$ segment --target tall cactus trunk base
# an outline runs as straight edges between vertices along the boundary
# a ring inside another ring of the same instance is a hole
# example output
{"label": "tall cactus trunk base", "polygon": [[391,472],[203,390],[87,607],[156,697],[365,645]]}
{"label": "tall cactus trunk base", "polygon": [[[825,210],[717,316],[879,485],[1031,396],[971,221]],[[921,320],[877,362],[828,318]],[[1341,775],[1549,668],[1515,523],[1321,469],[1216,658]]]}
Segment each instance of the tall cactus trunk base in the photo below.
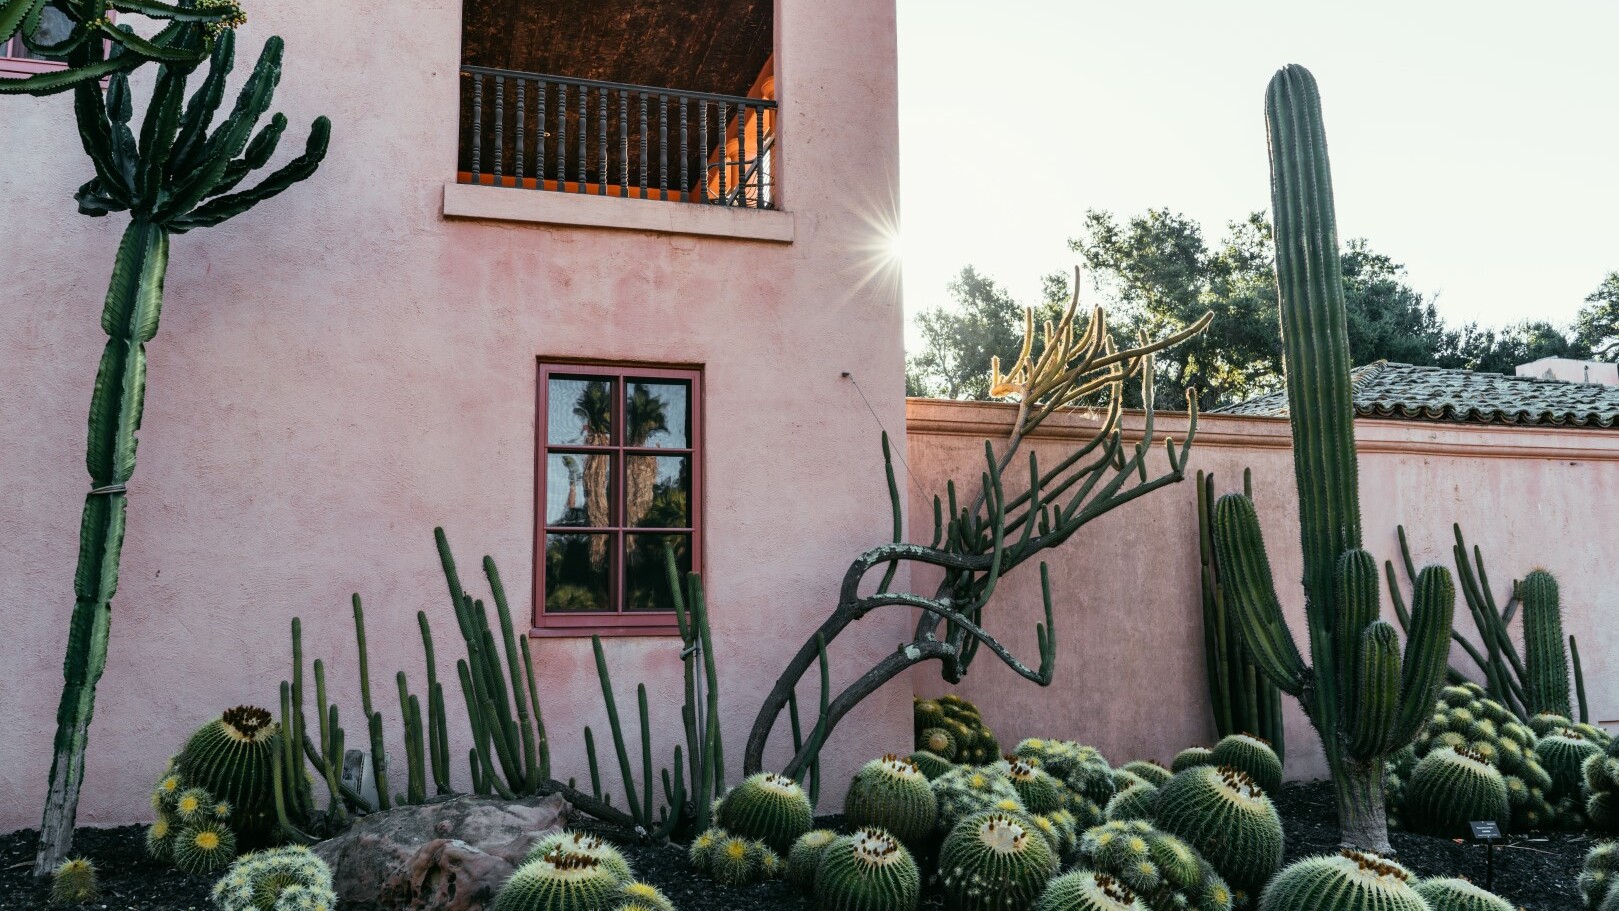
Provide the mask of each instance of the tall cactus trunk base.
{"label": "tall cactus trunk base", "polygon": [[1332,773],[1342,846],[1389,856],[1394,855],[1388,836],[1386,806],[1383,786],[1384,764],[1381,759],[1368,761],[1348,760],[1341,763]]}

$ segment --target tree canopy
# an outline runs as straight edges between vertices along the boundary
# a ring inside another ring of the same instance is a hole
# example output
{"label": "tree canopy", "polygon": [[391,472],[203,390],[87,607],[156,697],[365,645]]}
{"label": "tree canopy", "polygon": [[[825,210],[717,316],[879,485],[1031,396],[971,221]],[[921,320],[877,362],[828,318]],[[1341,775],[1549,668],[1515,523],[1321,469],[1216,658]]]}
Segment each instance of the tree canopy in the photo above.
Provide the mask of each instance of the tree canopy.
{"label": "tree canopy", "polygon": [[[1282,359],[1270,222],[1262,211],[1227,224],[1223,237],[1211,243],[1198,222],[1168,209],[1153,209],[1125,220],[1102,210],[1087,211],[1080,233],[1069,242],[1110,312],[1110,323],[1132,338],[1139,329],[1155,337],[1181,330],[1210,310],[1216,318],[1205,334],[1158,356],[1157,395],[1164,401],[1178,401],[1184,389],[1194,389],[1203,409],[1233,403],[1281,387]],[[1445,324],[1431,300],[1409,285],[1403,264],[1356,238],[1340,251],[1352,360],[1357,365],[1380,360],[1510,374],[1516,365],[1545,356],[1619,358],[1619,271],[1608,275],[1568,332],[1546,321],[1526,321],[1502,328]],[[1001,285],[968,264],[947,287],[952,303],[931,308],[916,316],[924,344],[907,362],[907,394],[987,399],[990,357],[1013,358],[1022,340],[1023,306]],[[1068,276],[1058,273],[1043,277],[1042,300],[1035,302],[1037,320],[1058,313],[1070,294]]]}

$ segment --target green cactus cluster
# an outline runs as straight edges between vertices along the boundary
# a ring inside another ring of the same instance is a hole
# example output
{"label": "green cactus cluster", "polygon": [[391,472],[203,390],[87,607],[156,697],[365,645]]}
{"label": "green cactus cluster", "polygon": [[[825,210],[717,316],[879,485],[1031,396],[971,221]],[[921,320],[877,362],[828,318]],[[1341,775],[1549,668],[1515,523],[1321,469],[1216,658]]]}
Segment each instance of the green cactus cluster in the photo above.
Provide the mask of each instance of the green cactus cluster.
{"label": "green cactus cluster", "polygon": [[1110,875],[1131,892],[1150,911],[1230,911],[1240,898],[1207,860],[1183,840],[1155,828],[1143,821],[1107,822],[1086,832],[1081,843],[1081,861],[1086,868]]}
{"label": "green cactus cluster", "polygon": [[704,831],[693,840],[688,852],[688,857],[694,869],[708,875],[718,884],[737,887],[787,876],[788,864],[772,847],[762,840],[749,838],[715,827]]}
{"label": "green cactus cluster", "polygon": [[[153,789],[151,803],[158,817],[147,829],[145,840],[147,852],[154,859],[194,874],[220,870],[235,857],[241,839],[236,827],[239,818],[232,802],[217,797],[192,771],[182,767],[183,754],[172,759]],[[211,743],[223,722],[214,721],[197,733],[206,734],[203,743]],[[231,766],[227,763],[222,765],[197,765],[193,767],[216,773]],[[233,709],[224,716],[241,724],[241,709]],[[207,752],[205,756],[216,759],[221,753]],[[199,738],[193,737],[187,748],[197,744]],[[228,726],[238,737],[242,731]]]}
{"label": "green cactus cluster", "polygon": [[1603,728],[1584,722],[1577,722],[1564,715],[1552,713],[1539,713],[1531,716],[1525,724],[1540,738],[1570,731],[1604,749],[1611,743],[1612,737]]}
{"label": "green cactus cluster", "polygon": [[1299,700],[1322,741],[1335,792],[1344,843],[1375,850],[1388,850],[1383,800],[1383,761],[1413,739],[1428,715],[1448,663],[1455,590],[1448,569],[1428,566],[1416,578],[1403,652],[1394,626],[1381,619],[1378,563],[1362,547],[1347,324],[1329,162],[1319,94],[1314,77],[1302,67],[1288,65],[1273,76],[1266,94],[1266,122],[1269,130],[1277,274],[1288,403],[1292,428],[1309,651],[1313,665],[1307,664],[1283,616],[1254,503],[1245,494],[1227,494],[1215,504],[1211,525],[1220,584],[1240,627],[1244,647],[1259,671],[1283,692]]}
{"label": "green cactus cluster", "polygon": [[1104,756],[1094,748],[1077,742],[1053,739],[1030,738],[1017,743],[1012,756],[1040,769],[1065,786],[1062,807],[1072,813],[1081,829],[1087,829],[1106,820],[1104,808],[1119,789],[1114,771]]}
{"label": "green cactus cluster", "polygon": [[1264,793],[1273,793],[1281,787],[1283,775],[1282,761],[1268,741],[1253,735],[1235,734],[1222,738],[1211,751],[1209,765],[1219,767],[1223,766],[1234,768],[1248,775]]}
{"label": "green cactus cluster", "polygon": [[1408,911],[1433,911],[1412,886],[1413,877],[1409,870],[1376,854],[1346,849],[1336,855],[1305,858],[1286,867],[1273,878],[1260,897],[1257,911]]}
{"label": "green cactus cluster", "polygon": [[931,752],[950,762],[971,765],[985,765],[1000,758],[1000,745],[991,730],[986,726],[977,708],[970,702],[951,693],[935,699],[915,698],[913,704],[916,749]]}
{"label": "green cactus cluster", "polygon": [[1030,814],[1048,814],[1064,807],[1069,801],[1066,784],[1058,780],[1041,768],[1015,757],[997,764],[997,769],[1002,768]]}
{"label": "green cactus cluster", "polygon": [[939,755],[927,750],[919,750],[910,754],[907,758],[930,782],[935,780],[955,768],[954,764]]}
{"label": "green cactus cluster", "polygon": [[1173,776],[1173,772],[1161,764],[1151,760],[1135,760],[1120,766],[1121,770],[1128,772],[1152,785],[1159,787],[1168,782]]}
{"label": "green cactus cluster", "polygon": [[1173,758],[1170,768],[1172,773],[1177,774],[1190,768],[1213,764],[1213,751],[1208,747],[1194,746],[1181,751]]}
{"label": "green cactus cluster", "polygon": [[714,814],[717,825],[736,835],[762,841],[778,852],[787,852],[799,836],[813,829],[814,809],[806,792],[795,780],[774,773],[763,772],[747,778],[727,792],[715,808]]}
{"label": "green cactus cluster", "polygon": [[1591,759],[1604,756],[1603,747],[1586,739],[1573,729],[1565,729],[1539,739],[1535,746],[1535,756],[1552,780],[1546,796],[1552,803],[1557,824],[1564,828],[1582,828],[1586,826],[1584,789],[1585,783],[1584,766]]}
{"label": "green cactus cluster", "polygon": [[[224,712],[221,717],[204,725],[191,736],[175,760],[171,774],[183,781],[187,790],[197,790],[191,802],[211,810],[220,800],[229,805],[228,821],[245,847],[263,846],[274,841],[276,828],[273,762],[279,747],[279,727],[266,709],[250,706],[239,706]],[[184,825],[186,816],[177,808],[170,808]],[[186,796],[184,791],[174,794],[177,802]]]}
{"label": "green cactus cluster", "polygon": [[217,911],[286,911],[290,909],[335,911],[337,903],[331,871],[325,862],[302,846],[290,846],[248,854],[238,858],[213,887],[212,900]]}
{"label": "green cactus cluster", "polygon": [[891,754],[867,763],[853,778],[844,805],[845,820],[852,827],[875,827],[887,831],[907,845],[919,846],[931,837],[935,828],[938,806],[928,778],[909,760]]}
{"label": "green cactus cluster", "polygon": [[[1537,713],[1549,712],[1568,717],[1573,714],[1569,694],[1569,679],[1572,674],[1580,722],[1589,722],[1589,708],[1576,638],[1568,635],[1565,649],[1558,588],[1554,577],[1544,569],[1534,570],[1513,585],[1512,598],[1500,608],[1491,587],[1481,549],[1476,544],[1469,549],[1459,525],[1453,525],[1454,544],[1452,549],[1464,600],[1481,636],[1482,648],[1455,631],[1452,639],[1482,672],[1489,697],[1504,704],[1520,721],[1527,722]],[[1397,529],[1402,559],[1408,575],[1415,579],[1415,570],[1403,525]],[[1508,627],[1521,606],[1523,616],[1522,657]],[[1468,675],[1453,667],[1446,672],[1452,683],[1466,682]],[[1392,560],[1386,567],[1392,584],[1394,571]]]}
{"label": "green cactus cluster", "polygon": [[[1220,737],[1251,732],[1273,744],[1279,757],[1285,752],[1280,690],[1258,669],[1242,641],[1240,628],[1224,589],[1213,543],[1212,517],[1216,501],[1214,476],[1199,469],[1196,479],[1196,489],[1206,672],[1216,731]],[[1252,499],[1252,473],[1245,468],[1243,475],[1244,494]]]}
{"label": "green cactus cluster", "polygon": [[517,868],[489,905],[490,911],[612,911],[629,879],[591,855],[568,853],[560,844],[540,858],[528,861]]}
{"label": "green cactus cluster", "polygon": [[1504,899],[1465,880],[1456,878],[1431,878],[1418,880],[1412,889],[1426,901],[1431,911],[1514,911],[1513,906]]}
{"label": "green cactus cluster", "polygon": [[622,886],[612,911],[676,911],[674,904],[661,890],[647,883],[631,881]]}
{"label": "green cactus cluster", "polygon": [[1155,804],[1159,794],[1159,789],[1148,781],[1138,780],[1136,782],[1117,792],[1108,802],[1104,810],[1104,815],[1107,821],[1152,820]]}
{"label": "green cactus cluster", "polygon": [[840,837],[835,831],[828,829],[815,829],[799,837],[788,853],[785,877],[789,884],[806,893],[812,892],[819,863],[827,848]]}
{"label": "green cactus cluster", "polygon": [[1577,885],[1586,907],[1606,911],[1619,906],[1619,842],[1602,842],[1592,847],[1585,857]]}
{"label": "green cactus cluster", "polygon": [[947,834],[960,822],[970,816],[997,808],[1008,802],[1018,812],[1027,812],[1020,796],[1008,776],[993,766],[959,766],[930,783],[937,803],[936,831]]}
{"label": "green cactus cluster", "polygon": [[1108,874],[1081,868],[1072,870],[1051,880],[1033,907],[1033,911],[1148,911],[1124,884]]}
{"label": "green cactus cluster", "polygon": [[1465,747],[1454,747],[1448,750],[1434,750],[1421,760],[1411,774],[1405,793],[1405,818],[1416,831],[1438,836],[1457,837],[1466,835],[1470,821],[1494,820],[1504,827],[1510,823],[1511,813],[1507,786],[1500,772],[1480,754]]}
{"label": "green cactus cluster", "polygon": [[97,872],[92,862],[83,858],[72,858],[64,862],[51,872],[50,902],[54,905],[86,904],[97,900],[100,896]]}
{"label": "green cactus cluster", "polygon": [[1429,721],[1412,745],[1394,756],[1385,768],[1385,784],[1390,812],[1390,824],[1399,827],[1414,825],[1407,808],[1410,779],[1420,761],[1433,752],[1464,748],[1480,756],[1501,772],[1512,813],[1510,827],[1516,830],[1544,829],[1558,824],[1571,814],[1560,814],[1551,801],[1552,780],[1536,753],[1538,738],[1529,727],[1517,722],[1515,716],[1502,704],[1488,697],[1483,687],[1471,682],[1442,688]]}
{"label": "green cactus cluster", "polygon": [[921,883],[920,872],[912,855],[900,839],[880,827],[860,826],[850,835],[836,838],[820,849],[818,863],[810,885],[819,911],[915,911],[918,903]]}
{"label": "green cactus cluster", "polygon": [[1619,739],[1609,744],[1604,753],[1588,758],[1582,768],[1585,799],[1584,807],[1587,820],[1592,828],[1608,833],[1619,833]]}
{"label": "green cactus cluster", "polygon": [[1271,800],[1246,773],[1228,766],[1215,767],[1203,766],[1177,774],[1159,790],[1150,819],[1158,829],[1178,837],[1200,852],[1235,891],[1256,896],[1281,864],[1284,846],[1282,821]]}
{"label": "green cactus cluster", "polygon": [[1027,821],[1014,814],[996,811],[973,814],[961,820],[945,839],[939,853],[940,888],[947,908],[953,911],[1026,911],[1045,888],[1047,882],[1058,870],[1060,862],[1048,839],[1032,829]]}
{"label": "green cactus cluster", "polygon": [[[455,665],[473,736],[468,761],[473,793],[510,799],[557,792],[589,815],[665,840],[678,829],[692,836],[710,827],[715,799],[726,791],[716,668],[701,578],[693,572],[680,577],[672,552],[665,550],[665,567],[680,635],[685,698],[681,711],[686,745],[674,747],[672,764],[659,771],[653,764],[650,710],[645,685],[636,688],[641,750],[638,770],[633,762],[601,639],[592,638],[593,653],[623,790],[619,804],[604,790],[593,730],[583,729],[590,774],[588,793],[552,778],[550,751],[529,642],[516,627],[498,567],[487,555],[481,563],[492,595],[493,611],[465,590],[445,532],[440,528],[433,533],[465,655]],[[311,843],[315,838],[308,834],[341,830],[350,811],[365,813],[452,794],[447,692],[439,677],[434,639],[426,612],[416,613],[425,662],[425,687],[414,693],[404,670],[395,675],[405,740],[404,779],[390,782],[382,712],[373,703],[364,607],[358,594],[352,596],[362,723],[369,737],[371,770],[377,793],[375,805],[340,779],[346,736],[338,706],[328,699],[325,661],[313,661],[315,727],[305,719],[306,694],[301,621],[292,619],[292,676],[281,684],[282,715],[288,732],[275,763],[277,820],[284,838]],[[322,811],[314,794],[314,782],[323,782],[329,797]],[[812,792],[819,778],[813,762],[808,775]],[[662,802],[653,792],[661,777]]]}
{"label": "green cactus cluster", "polygon": [[539,860],[554,852],[587,856],[596,860],[600,866],[626,882],[634,879],[635,874],[629,862],[616,847],[598,834],[571,830],[565,830],[541,838],[531,847],[523,861],[524,865]]}

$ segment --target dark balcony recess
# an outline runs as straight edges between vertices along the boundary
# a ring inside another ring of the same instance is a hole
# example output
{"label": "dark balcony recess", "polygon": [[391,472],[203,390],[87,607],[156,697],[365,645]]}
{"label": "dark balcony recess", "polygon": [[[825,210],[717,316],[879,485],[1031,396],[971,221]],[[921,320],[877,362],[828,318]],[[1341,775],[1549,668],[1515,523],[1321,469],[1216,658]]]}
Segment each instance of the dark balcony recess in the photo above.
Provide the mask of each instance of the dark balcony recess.
{"label": "dark balcony recess", "polygon": [[584,0],[467,0],[464,16],[458,180],[469,183],[581,194],[678,201],[751,208],[773,208],[773,172],[776,106],[772,76],[773,0],[648,0],[610,4]]}

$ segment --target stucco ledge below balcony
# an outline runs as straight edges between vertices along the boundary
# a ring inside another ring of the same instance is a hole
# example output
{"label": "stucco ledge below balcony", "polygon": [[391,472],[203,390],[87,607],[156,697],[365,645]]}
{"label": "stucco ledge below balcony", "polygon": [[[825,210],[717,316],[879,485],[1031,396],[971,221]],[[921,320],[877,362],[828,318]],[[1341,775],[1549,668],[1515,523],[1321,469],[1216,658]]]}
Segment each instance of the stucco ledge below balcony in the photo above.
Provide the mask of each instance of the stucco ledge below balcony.
{"label": "stucco ledge below balcony", "polygon": [[499,187],[447,182],[444,187],[443,214],[446,218],[489,220],[731,238],[776,243],[792,243],[796,232],[793,213],[774,210],[745,209],[690,203]]}

